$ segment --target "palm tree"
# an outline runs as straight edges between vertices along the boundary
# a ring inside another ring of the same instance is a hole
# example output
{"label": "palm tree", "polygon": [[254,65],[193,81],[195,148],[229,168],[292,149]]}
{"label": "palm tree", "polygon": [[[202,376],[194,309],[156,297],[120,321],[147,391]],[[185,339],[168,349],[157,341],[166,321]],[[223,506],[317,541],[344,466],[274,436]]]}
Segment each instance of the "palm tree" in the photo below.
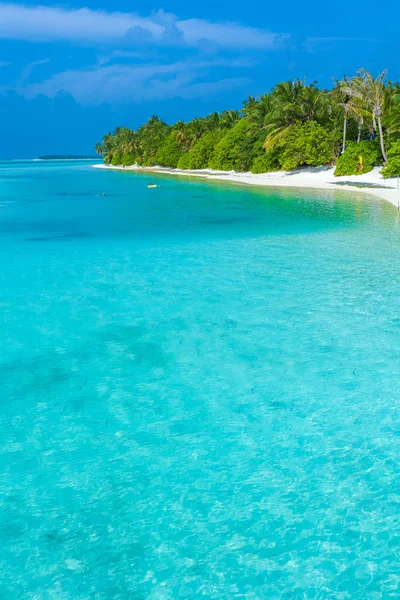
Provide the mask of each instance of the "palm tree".
{"label": "palm tree", "polygon": [[95,146],[95,150],[98,155],[99,153],[99,155],[103,153],[103,148],[101,143],[99,142],[97,142]]}
{"label": "palm tree", "polygon": [[104,162],[106,163],[110,163],[111,162],[114,150],[115,143],[115,139],[113,135],[109,132],[110,133],[105,134],[103,138],[103,142],[102,146],[104,158]]}
{"label": "palm tree", "polygon": [[290,81],[279,83],[274,89],[271,94],[271,101],[272,109],[267,118],[266,129],[268,133],[264,143],[264,147],[267,151],[272,149],[278,145],[296,123],[310,121],[325,121],[329,117],[330,109],[327,93],[323,90],[316,88],[314,83],[307,85],[297,78],[295,81]]}
{"label": "palm tree", "polygon": [[238,111],[234,110],[225,110],[221,115],[220,120],[220,124],[222,128],[229,128],[233,127],[240,117],[240,113]]}
{"label": "palm tree", "polygon": [[343,126],[343,134],[342,149],[341,151],[343,154],[346,148],[348,118],[351,112],[351,108],[349,102],[350,97],[346,89],[350,85],[349,81],[345,75],[343,80],[339,81],[334,78],[336,86],[330,93],[334,98],[337,103],[337,105],[344,109]]}
{"label": "palm tree", "polygon": [[259,102],[257,98],[252,96],[248,96],[248,97],[243,103],[243,105],[242,112],[245,117],[249,117],[252,113],[253,112],[255,107]]}
{"label": "palm tree", "polygon": [[153,115],[153,116],[149,118],[146,125],[150,128],[153,128],[161,123],[163,123],[157,115]]}
{"label": "palm tree", "polygon": [[357,139],[357,143],[360,143],[361,139],[362,130],[364,123],[364,118],[361,113],[358,118],[358,130]]}
{"label": "palm tree", "polygon": [[342,153],[344,153],[346,146],[347,125],[347,122],[350,110],[349,106],[345,103],[340,105],[344,108],[344,115],[343,134]]}
{"label": "palm tree", "polygon": [[194,145],[200,138],[206,130],[206,126],[204,121],[200,118],[197,117],[187,124],[187,138],[190,143],[190,150]]}
{"label": "palm tree", "polygon": [[375,78],[365,69],[359,69],[356,76],[352,78],[351,83],[346,89],[353,100],[358,114],[362,119],[369,118],[372,125],[372,130],[375,135],[378,130],[382,155],[386,163],[387,161],[382,125],[383,113],[383,108],[385,97],[385,81],[387,74],[386,70],[384,71]]}
{"label": "palm tree", "polygon": [[176,141],[181,144],[185,142],[187,138],[186,129],[185,123],[182,121],[178,121],[174,126],[174,128],[176,132]]}
{"label": "palm tree", "polygon": [[386,91],[384,104],[386,117],[385,116],[384,124],[386,127],[389,134],[400,134],[400,83],[394,85],[389,82],[388,87]]}
{"label": "palm tree", "polygon": [[268,124],[268,120],[273,109],[273,104],[271,100],[271,96],[268,94],[264,94],[258,99],[252,98],[250,97],[246,102],[243,111],[250,124],[250,132],[254,133],[265,129]]}
{"label": "palm tree", "polygon": [[129,128],[123,127],[124,128],[119,128],[117,136],[119,149],[122,154],[126,153],[133,154],[135,153],[137,146],[135,132]]}
{"label": "palm tree", "polygon": [[220,128],[221,122],[221,117],[218,111],[210,114],[206,117],[203,120],[207,129],[210,131],[213,131]]}

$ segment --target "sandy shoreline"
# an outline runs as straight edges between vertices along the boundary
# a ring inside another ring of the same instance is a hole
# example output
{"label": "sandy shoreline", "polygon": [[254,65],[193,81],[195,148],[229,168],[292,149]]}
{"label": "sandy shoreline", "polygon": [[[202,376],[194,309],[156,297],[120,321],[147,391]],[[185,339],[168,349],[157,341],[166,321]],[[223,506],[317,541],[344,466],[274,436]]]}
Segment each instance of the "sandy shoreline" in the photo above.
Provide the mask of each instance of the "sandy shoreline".
{"label": "sandy shoreline", "polygon": [[[398,208],[400,204],[400,191],[397,187],[398,183],[396,178],[385,179],[379,174],[380,169],[376,167],[371,172],[357,176],[351,176],[333,177],[334,168],[324,167],[311,167],[288,172],[281,171],[270,173],[259,174],[219,171],[214,171],[210,169],[191,171],[158,167],[143,167],[133,166],[127,167],[102,164],[93,164],[94,168],[144,172],[162,173],[170,175],[183,176],[196,176],[215,180],[228,181],[241,184],[271,187],[292,187],[337,190],[343,190],[366,194],[385,200]],[[346,185],[347,182],[362,184],[366,186],[382,186],[380,187],[356,187],[352,185]]]}

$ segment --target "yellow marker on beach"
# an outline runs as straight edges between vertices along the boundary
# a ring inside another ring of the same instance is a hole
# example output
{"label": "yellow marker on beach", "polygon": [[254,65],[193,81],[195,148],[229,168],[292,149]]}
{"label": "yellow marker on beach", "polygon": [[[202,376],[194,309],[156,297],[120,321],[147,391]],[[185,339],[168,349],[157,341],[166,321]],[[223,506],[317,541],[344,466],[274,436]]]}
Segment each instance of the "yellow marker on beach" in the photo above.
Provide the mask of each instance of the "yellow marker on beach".
{"label": "yellow marker on beach", "polygon": [[363,171],[363,158],[360,154],[359,159],[359,170],[362,171]]}

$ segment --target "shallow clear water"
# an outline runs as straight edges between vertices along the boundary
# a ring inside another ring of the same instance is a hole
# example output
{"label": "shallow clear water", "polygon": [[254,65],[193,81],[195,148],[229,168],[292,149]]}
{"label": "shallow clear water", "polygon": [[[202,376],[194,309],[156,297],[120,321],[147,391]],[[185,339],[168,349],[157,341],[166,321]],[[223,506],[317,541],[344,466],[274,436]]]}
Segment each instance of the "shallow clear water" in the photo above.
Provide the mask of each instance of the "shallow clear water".
{"label": "shallow clear water", "polygon": [[[83,163],[0,163],[0,297],[1,315],[0,378],[2,390],[0,452],[0,597],[5,599],[56,600],[282,599],[379,599],[400,597],[400,288],[400,236],[397,211],[389,205],[344,192],[273,191],[131,173],[98,171]],[[156,178],[161,188],[148,191],[147,184]]]}

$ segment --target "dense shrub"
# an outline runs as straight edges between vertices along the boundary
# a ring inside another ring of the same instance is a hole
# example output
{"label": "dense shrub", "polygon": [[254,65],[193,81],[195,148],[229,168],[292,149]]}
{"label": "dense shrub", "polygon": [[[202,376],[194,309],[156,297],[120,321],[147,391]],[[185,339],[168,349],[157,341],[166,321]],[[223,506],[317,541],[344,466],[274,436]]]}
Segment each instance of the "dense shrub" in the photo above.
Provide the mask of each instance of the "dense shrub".
{"label": "dense shrub", "polygon": [[182,153],[180,145],[176,140],[176,134],[173,130],[165,139],[155,155],[155,163],[162,166],[174,168],[178,166],[178,163]]}
{"label": "dense shrub", "polygon": [[209,167],[209,163],[214,153],[215,146],[220,138],[220,131],[212,131],[202,136],[195,144],[189,154],[190,158],[189,167],[191,169],[204,169]]}
{"label": "dense shrub", "polygon": [[334,152],[334,148],[332,138],[330,133],[315,121],[310,121],[302,124],[298,123],[291,128],[282,141],[283,150],[280,159],[282,170],[289,171],[303,165],[318,166],[329,163],[333,160]]}
{"label": "dense shrub", "polygon": [[241,162],[240,157],[240,149],[242,144],[249,129],[249,125],[245,119],[241,119],[235,124],[233,128],[228,131],[217,144],[213,155],[210,162],[210,167],[219,170],[240,170],[240,166]]}
{"label": "dense shrub", "polygon": [[122,164],[122,156],[119,152],[115,152],[112,156],[111,163],[114,166],[118,166]]}
{"label": "dense shrub", "polygon": [[276,171],[280,170],[281,167],[279,159],[279,151],[274,150],[267,152],[264,151],[255,157],[251,166],[251,172],[257,174]]}
{"label": "dense shrub", "polygon": [[387,152],[388,160],[385,166],[380,173],[386,178],[391,177],[396,177],[400,176],[400,140],[392,144]]}
{"label": "dense shrub", "polygon": [[142,166],[149,167],[155,166],[157,164],[155,160],[155,154],[154,156],[152,155],[145,154],[142,159],[141,164]]}
{"label": "dense shrub", "polygon": [[178,162],[178,168],[184,170],[188,170],[189,168],[191,156],[190,157],[190,152],[185,152],[187,153],[182,154]]}
{"label": "dense shrub", "polygon": [[381,174],[382,174],[384,178],[392,177],[396,177],[400,176],[400,155],[396,155],[398,156],[393,156],[389,158],[388,157],[388,161],[383,169],[382,168]]}
{"label": "dense shrub", "polygon": [[382,168],[381,174],[382,174],[384,178],[393,177],[399,177],[400,175],[400,155],[389,157],[388,161],[383,169]]}
{"label": "dense shrub", "polygon": [[[337,159],[336,168],[334,174],[335,176],[348,175],[355,175],[365,173],[371,171],[373,167],[382,163],[382,156],[378,140],[374,140],[370,141],[362,141],[359,143],[353,142],[349,142],[343,154]],[[360,171],[360,157],[362,157],[363,169]]]}
{"label": "dense shrub", "polygon": [[135,161],[135,156],[131,153],[124,153],[121,158],[121,164],[125,166],[130,166],[135,164],[136,160]]}
{"label": "dense shrub", "polygon": [[239,155],[236,169],[245,172],[250,171],[256,157],[261,154],[265,154],[263,147],[265,139],[265,131],[263,130],[255,132],[250,129],[244,132],[245,134],[239,146]]}
{"label": "dense shrub", "polygon": [[400,156],[400,140],[395,140],[397,141],[392,142],[387,151],[387,155],[390,157],[395,156]]}

